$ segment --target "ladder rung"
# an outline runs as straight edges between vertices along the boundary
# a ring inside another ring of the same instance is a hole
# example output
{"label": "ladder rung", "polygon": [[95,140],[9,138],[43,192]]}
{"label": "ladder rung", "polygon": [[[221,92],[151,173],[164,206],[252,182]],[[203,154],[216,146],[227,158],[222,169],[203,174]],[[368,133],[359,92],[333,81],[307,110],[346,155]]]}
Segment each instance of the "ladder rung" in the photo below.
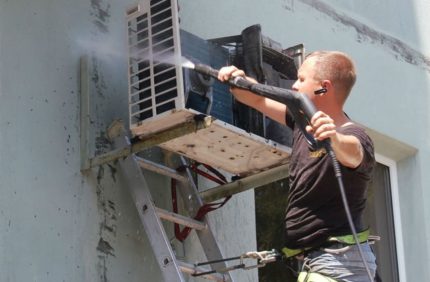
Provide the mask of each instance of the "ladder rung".
{"label": "ladder rung", "polygon": [[157,207],[156,206],[156,211],[160,218],[173,222],[192,228],[198,230],[203,230],[207,228],[207,225],[204,223],[193,219],[188,217],[183,216],[179,214],[164,210]]}
{"label": "ladder rung", "polygon": [[[197,267],[191,264],[183,262],[178,260],[177,262],[181,271],[188,274],[192,275],[196,273],[199,273],[211,271],[209,269],[201,267]],[[219,273],[214,273],[210,274],[200,276],[209,280],[218,281],[230,281],[227,276],[224,275]]]}
{"label": "ladder rung", "polygon": [[188,180],[188,179],[180,174],[175,170],[157,163],[148,160],[137,156],[136,157],[140,167],[147,170],[161,174],[183,182]]}

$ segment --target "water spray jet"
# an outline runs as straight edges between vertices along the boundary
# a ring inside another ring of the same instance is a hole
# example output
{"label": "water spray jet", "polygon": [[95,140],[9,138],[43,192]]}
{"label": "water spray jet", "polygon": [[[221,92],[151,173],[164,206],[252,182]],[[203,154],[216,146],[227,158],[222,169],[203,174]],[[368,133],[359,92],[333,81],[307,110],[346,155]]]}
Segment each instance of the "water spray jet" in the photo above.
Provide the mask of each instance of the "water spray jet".
{"label": "water spray jet", "polygon": [[191,61],[183,57],[182,58],[183,62],[182,63],[182,67],[190,69],[195,69],[195,64]]}

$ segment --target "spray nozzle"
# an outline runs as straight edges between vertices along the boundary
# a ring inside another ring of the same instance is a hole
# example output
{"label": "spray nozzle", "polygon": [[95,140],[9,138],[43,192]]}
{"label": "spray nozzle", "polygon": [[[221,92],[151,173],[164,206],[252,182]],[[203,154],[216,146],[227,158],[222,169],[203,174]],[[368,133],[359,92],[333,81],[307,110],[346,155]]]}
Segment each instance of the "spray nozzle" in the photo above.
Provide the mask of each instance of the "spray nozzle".
{"label": "spray nozzle", "polygon": [[212,77],[217,78],[218,76],[219,71],[207,65],[203,64],[195,64],[194,66],[194,70],[204,75],[207,75]]}

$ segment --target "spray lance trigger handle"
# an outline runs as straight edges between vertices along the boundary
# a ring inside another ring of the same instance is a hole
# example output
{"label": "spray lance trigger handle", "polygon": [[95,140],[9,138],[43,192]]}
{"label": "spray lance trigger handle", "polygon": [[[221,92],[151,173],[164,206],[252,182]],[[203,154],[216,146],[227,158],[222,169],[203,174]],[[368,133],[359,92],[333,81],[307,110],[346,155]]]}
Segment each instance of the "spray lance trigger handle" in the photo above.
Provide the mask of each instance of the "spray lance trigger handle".
{"label": "spray lance trigger handle", "polygon": [[292,113],[296,121],[299,125],[302,131],[308,142],[313,148],[317,148],[326,147],[329,140],[317,141],[313,136],[313,135],[306,131],[306,126],[309,125],[313,115],[317,112],[316,108],[312,101],[304,94],[297,94],[297,98],[300,104],[299,109],[297,114]]}

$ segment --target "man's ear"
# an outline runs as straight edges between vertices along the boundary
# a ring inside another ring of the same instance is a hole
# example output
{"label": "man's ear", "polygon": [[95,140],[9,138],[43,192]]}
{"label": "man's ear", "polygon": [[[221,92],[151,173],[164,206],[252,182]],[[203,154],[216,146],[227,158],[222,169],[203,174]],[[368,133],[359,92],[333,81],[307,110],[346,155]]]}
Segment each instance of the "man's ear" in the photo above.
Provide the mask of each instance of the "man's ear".
{"label": "man's ear", "polygon": [[331,89],[333,86],[332,82],[329,80],[323,80],[321,84],[323,86],[321,87],[327,89],[327,91],[331,90]]}

